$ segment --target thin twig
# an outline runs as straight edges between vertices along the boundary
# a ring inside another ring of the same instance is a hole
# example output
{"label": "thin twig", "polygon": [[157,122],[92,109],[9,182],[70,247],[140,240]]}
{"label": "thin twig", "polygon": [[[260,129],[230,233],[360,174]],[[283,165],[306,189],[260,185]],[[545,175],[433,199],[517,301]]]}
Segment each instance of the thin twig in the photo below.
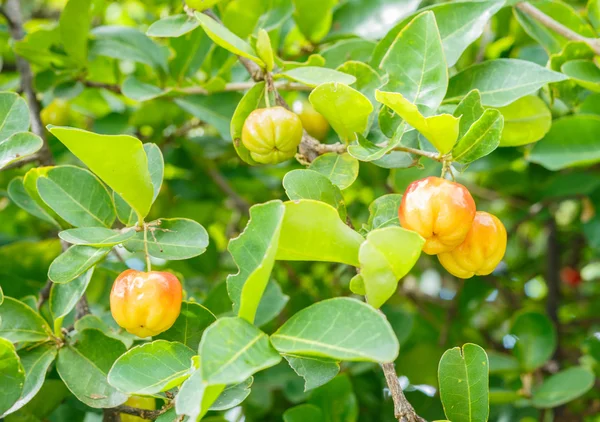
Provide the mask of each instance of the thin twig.
{"label": "thin twig", "polygon": [[121,405],[110,409],[118,414],[122,413],[130,415],[137,416],[143,419],[154,420],[166,412],[174,406],[174,402],[170,402],[164,406],[160,409],[156,410],[141,409],[125,405]]}
{"label": "thin twig", "polygon": [[414,409],[405,396],[403,392],[397,375],[395,369],[394,363],[390,362],[391,363],[385,363],[381,365],[388,386],[394,403],[394,413],[399,422],[426,422],[424,419],[417,415]]}
{"label": "thin twig", "polygon": [[596,54],[600,54],[600,43],[598,39],[590,38],[585,37],[556,21],[532,5],[526,2],[522,2],[515,5],[516,8],[555,32],[560,35],[570,40],[583,42],[589,45],[593,49]]}

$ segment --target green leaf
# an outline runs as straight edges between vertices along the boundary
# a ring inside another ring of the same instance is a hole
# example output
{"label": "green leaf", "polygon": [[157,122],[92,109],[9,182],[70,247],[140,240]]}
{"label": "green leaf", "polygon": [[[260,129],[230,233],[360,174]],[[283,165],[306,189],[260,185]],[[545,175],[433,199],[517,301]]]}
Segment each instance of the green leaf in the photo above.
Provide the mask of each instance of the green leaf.
{"label": "green leaf", "polygon": [[137,101],[146,101],[157,98],[168,92],[155,85],[142,82],[134,76],[128,76],[123,83],[121,90],[124,96]]}
{"label": "green leaf", "polygon": [[381,307],[396,291],[398,281],[410,271],[418,259],[425,241],[420,235],[415,232],[398,227],[388,227],[377,229],[369,232],[359,251],[360,271],[365,287],[367,300],[369,304],[376,308]]}
{"label": "green leaf", "polygon": [[74,325],[76,330],[80,332],[86,329],[92,328],[100,330],[107,336],[121,341],[128,349],[138,337],[129,333],[128,333],[116,324],[113,320],[111,325],[95,315],[88,314],[77,320],[76,320]]}
{"label": "green leaf", "polygon": [[211,407],[210,410],[226,410],[237,406],[245,400],[251,392],[250,388],[253,382],[253,377],[249,377],[248,379],[241,383],[230,385],[225,388]]}
{"label": "green leaf", "polygon": [[109,229],[101,227],[81,227],[83,228],[78,228],[66,230],[59,232],[59,237],[63,240],[73,245],[82,245],[98,247],[102,247],[115,246],[124,242],[134,236],[136,232],[133,230],[122,231]]}
{"label": "green leaf", "polygon": [[218,320],[205,330],[199,349],[202,377],[211,385],[241,383],[254,373],[275,365],[281,360],[281,356],[271,346],[268,336],[245,320],[238,317],[227,317]]}
{"label": "green leaf", "polygon": [[224,389],[226,385],[210,385],[203,379],[201,370],[196,370],[182,385],[180,390],[175,398],[175,408],[178,415],[186,415],[192,421],[198,421],[205,415]]}
{"label": "green leaf", "polygon": [[498,109],[502,114],[504,118],[504,126],[500,142],[500,146],[518,146],[536,142],[543,138],[548,132],[552,125],[552,116],[550,111],[545,102],[541,98],[531,95],[523,97],[516,101],[504,107]]}
{"label": "green leaf", "polygon": [[[44,383],[48,370],[55,359],[57,354],[57,348],[52,344],[42,344],[33,348],[21,349],[19,352],[20,361],[24,370],[25,376],[22,392],[19,399],[2,415],[2,406],[0,406],[0,417],[3,417],[20,409],[33,399],[42,387]],[[1,380],[0,384],[6,385]],[[10,381],[14,384],[15,380]],[[5,371],[0,371],[1,374]],[[4,363],[3,359],[0,360]]]}
{"label": "green leaf", "polygon": [[291,297],[284,294],[279,284],[275,280],[270,280],[261,298],[256,314],[254,325],[260,327],[266,324],[279,315]]}
{"label": "green leaf", "polygon": [[275,66],[274,59],[274,54],[270,38],[268,32],[264,29],[261,28],[258,33],[256,44],[256,48],[257,52],[260,57],[265,63],[266,71],[271,72]]}
{"label": "green leaf", "polygon": [[336,360],[357,361],[392,362],[397,357],[399,345],[393,330],[383,314],[365,303],[355,299],[340,297],[319,302],[308,307],[297,313],[279,328],[271,337],[272,344],[281,353],[304,357],[324,358]]}
{"label": "green leaf", "polygon": [[230,123],[236,110],[236,106],[241,99],[241,94],[234,92],[223,92],[209,95],[190,95],[175,99],[175,103],[183,109],[199,119],[215,127],[223,139],[230,140]]}
{"label": "green leaf", "polygon": [[93,268],[92,268],[68,283],[61,284],[53,283],[51,288],[49,301],[51,313],[55,319],[66,316],[74,307],[85,292],[91,279],[93,272]]}
{"label": "green leaf", "polygon": [[376,100],[389,107],[409,124],[422,134],[441,154],[449,153],[456,142],[458,136],[460,119],[448,114],[444,114],[426,117],[418,110],[417,106],[406,99],[400,93],[390,92],[386,92],[377,90],[375,94]]}
{"label": "green leaf", "polygon": [[402,194],[387,194],[389,195],[384,195],[378,198],[369,205],[369,217],[367,225],[368,231],[380,228],[391,227],[400,225],[398,215],[398,211],[402,198]]}
{"label": "green leaf", "polygon": [[294,20],[300,31],[307,39],[313,43],[317,43],[323,39],[328,33],[332,23],[332,10],[336,3],[335,0],[293,0],[294,8]]}
{"label": "green leaf", "polygon": [[581,86],[594,92],[600,92],[600,70],[594,62],[590,60],[571,60],[562,65],[561,72],[569,77]]}
{"label": "green leaf", "polygon": [[86,65],[88,58],[88,39],[92,17],[90,12],[91,0],[69,0],[65,6],[60,16],[60,32],[62,44],[68,55],[82,68]]}
{"label": "green leaf", "polygon": [[124,135],[101,135],[79,129],[64,127],[52,127],[48,129],[78,158],[93,172],[126,201],[137,213],[141,222],[148,213],[153,200],[153,188],[148,167],[148,159],[140,141],[132,136]]}
{"label": "green leaf", "polygon": [[481,96],[479,90],[472,90],[459,103],[453,113],[454,117],[460,118],[459,129],[459,140],[463,137],[471,127],[484,113],[484,109],[481,103]]}
{"label": "green leaf", "polygon": [[101,26],[93,29],[91,33],[95,37],[90,49],[90,54],[109,57],[122,60],[128,60],[146,64],[152,67],[162,74],[167,72],[168,68],[167,62],[168,54],[168,50],[164,47],[160,46],[152,41],[148,36],[134,28],[123,26]]}
{"label": "green leaf", "polygon": [[352,185],[358,176],[359,170],[359,162],[353,157],[346,153],[341,154],[333,153],[327,153],[317,157],[316,159],[311,162],[309,169],[320,173],[325,176],[335,185],[342,190],[347,188]]}
{"label": "green leaf", "polygon": [[175,323],[167,330],[154,337],[154,339],[158,339],[181,343],[194,350],[198,348],[202,335],[205,329],[216,320],[215,315],[208,309],[202,305],[194,302],[183,301],[181,305],[181,311]]}
{"label": "green leaf", "polygon": [[29,132],[20,132],[12,135],[7,139],[3,140],[0,140],[0,169],[12,163],[32,155],[43,147],[43,142],[41,138],[34,134]]}
{"label": "green leaf", "polygon": [[112,365],[118,357],[126,351],[125,345],[120,341],[107,336],[97,329],[87,329],[78,333],[74,340],[68,345],[59,350],[57,365],[57,370],[61,378],[69,389],[80,401],[93,408],[105,408],[114,407],[123,403],[127,400],[127,396],[110,385],[106,377]]}
{"label": "green leaf", "polygon": [[338,71],[331,69],[320,67],[307,66],[305,67],[298,67],[279,74],[282,77],[298,82],[311,87],[315,87],[324,83],[338,83],[350,85],[357,81],[354,76]]}
{"label": "green leaf", "polygon": [[453,160],[462,164],[468,164],[493,152],[499,145],[504,123],[502,114],[497,109],[487,109],[476,122],[472,124],[468,131],[465,134],[457,143],[452,151],[452,156]]}
{"label": "green leaf", "polygon": [[600,0],[589,0],[587,4],[587,17],[597,32],[600,28]]}
{"label": "green leaf", "polygon": [[332,82],[320,85],[311,92],[309,99],[315,110],[322,114],[331,125],[343,142],[349,143],[355,139],[355,133],[362,133],[367,127],[369,115],[374,109],[369,99],[358,91],[346,85]]}
{"label": "green leaf", "polygon": [[[202,225],[193,220],[181,218],[174,218],[172,219],[161,219],[158,226],[150,228],[151,233],[147,233],[148,241],[148,251],[151,256],[167,260],[179,260],[188,259],[200,255],[205,252],[209,242],[208,234]],[[124,243],[124,246],[131,252],[144,251],[144,231],[136,233],[134,237]]]}
{"label": "green leaf", "polygon": [[486,352],[479,345],[467,343],[461,348],[457,347],[446,351],[440,360],[438,373],[440,389],[440,396],[443,404],[446,417],[453,422],[487,422],[489,414],[489,364]]}
{"label": "green leaf", "polygon": [[390,80],[387,87],[393,86],[399,92],[411,103],[422,105],[435,109],[439,106],[444,98],[448,84],[448,70],[446,65],[442,43],[434,14],[429,11],[418,15],[400,32],[381,61],[379,68],[388,73]]}
{"label": "green leaf", "polygon": [[238,154],[243,161],[251,165],[256,165],[257,163],[252,158],[249,151],[247,149],[242,143],[241,138],[243,127],[245,121],[252,111],[259,108],[264,98],[265,82],[259,82],[249,89],[239,102],[231,119],[230,128],[231,139],[233,140],[233,144]]}
{"label": "green leaf", "polygon": [[187,34],[178,38],[173,38],[170,40],[171,48],[175,51],[176,55],[169,63],[171,74],[176,81],[181,84],[185,78],[193,77],[199,69],[207,56],[209,51],[213,44],[202,28],[199,27]]}
{"label": "green leaf", "polygon": [[0,338],[0,385],[2,385],[2,394],[0,397],[0,416],[8,410],[18,401],[24,388],[25,376],[25,372],[13,345],[10,341]]}
{"label": "green leaf", "polygon": [[594,386],[595,376],[593,372],[586,368],[575,366],[559,372],[544,380],[543,384],[533,390],[532,403],[534,407],[543,409],[557,407],[569,402],[583,395],[587,392]]}
{"label": "green leaf", "polygon": [[42,200],[63,219],[74,226],[81,227],[91,226],[98,227],[111,227],[116,217],[115,209],[109,193],[105,186],[101,183],[99,179],[90,172],[82,168],[71,166],[59,166],[51,169],[44,175],[40,176],[37,180],[37,189]]}
{"label": "green leaf", "polygon": [[519,363],[517,359],[512,356],[493,351],[487,351],[490,369],[489,368],[490,374],[514,373],[518,373],[519,369]]}
{"label": "green leaf", "polygon": [[323,421],[335,421],[339,422],[346,421],[359,421],[359,407],[357,398],[354,392],[353,384],[348,374],[341,374],[328,383],[318,388],[312,392],[307,403],[317,406],[321,411],[323,415]]}
{"label": "green leaf", "polygon": [[322,412],[320,408],[314,405],[310,404],[302,404],[291,408],[285,411],[283,415],[283,422],[303,422],[307,421],[316,422],[324,422],[325,420]]}
{"label": "green leaf", "polygon": [[320,50],[320,54],[324,57],[327,67],[332,68],[336,68],[343,65],[346,61],[351,61],[354,63],[360,63],[369,66],[364,62],[368,62],[375,47],[376,43],[373,41],[360,38],[351,38],[347,39],[343,39],[331,45],[329,45]]}
{"label": "green leaf", "polygon": [[335,377],[340,372],[340,366],[338,362],[304,357],[297,357],[286,354],[285,358],[288,362],[291,368],[300,376],[304,379],[304,392],[318,387],[325,384]]}
{"label": "green leaf", "polygon": [[258,57],[250,45],[236,35],[221,24],[217,22],[210,17],[203,13],[195,12],[195,16],[206,33],[216,44],[236,55],[252,60],[261,67],[265,66],[264,62]]}
{"label": "green leaf", "polygon": [[[425,9],[434,13],[441,37],[448,68],[454,66],[464,51],[481,36],[487,23],[494,14],[504,5],[504,1],[489,0],[491,1],[454,1],[437,4]],[[416,15],[412,15],[395,26],[387,34],[378,44],[373,55],[372,62],[377,67],[399,33]],[[422,10],[417,13],[422,13]]]}
{"label": "green leaf", "polygon": [[517,339],[513,352],[519,361],[522,369],[527,372],[531,372],[540,367],[552,356],[556,347],[557,341],[555,328],[550,320],[544,314],[533,312],[525,312],[517,315],[511,327],[511,332]]}
{"label": "green leaf", "polygon": [[13,343],[22,342],[32,342],[48,340],[50,336],[51,331],[45,320],[36,312],[24,303],[10,297],[4,297],[0,310],[0,337],[12,341]]}
{"label": "green leaf", "polygon": [[286,208],[282,225],[276,260],[338,262],[358,266],[358,250],[363,240],[362,236],[350,228],[340,220],[337,210],[324,202],[303,199],[284,203]]}
{"label": "green leaf", "polygon": [[108,381],[114,387],[129,394],[153,395],[180,385],[190,374],[194,352],[189,348],[181,343],[162,340],[155,341],[137,346],[131,349],[117,359],[108,374]]}
{"label": "green leaf", "polygon": [[5,92],[0,92],[0,142],[19,132],[24,132],[28,130],[30,122],[29,110],[25,101],[25,100],[15,93]]}
{"label": "green leaf", "polygon": [[548,83],[559,82],[568,78],[564,75],[542,67],[532,62],[515,59],[497,59],[473,65],[453,76],[450,80],[445,100],[450,102],[459,100],[472,90],[477,88],[480,92],[482,104],[489,106],[505,106],[520,98],[534,93]]}
{"label": "green leaf", "polygon": [[180,14],[176,15],[168,16],[151,24],[146,33],[147,36],[156,37],[179,37],[197,28],[200,24],[197,19],[190,17],[186,14]]}
{"label": "green leaf", "polygon": [[60,255],[52,262],[48,271],[48,277],[55,283],[67,283],[73,280],[95,265],[101,260],[110,252],[111,248],[96,248],[88,246],[82,246],[76,245],[72,246]]}
{"label": "green leaf", "polygon": [[386,157],[385,156],[393,151],[401,142],[403,137],[406,132],[407,126],[403,123],[401,123],[396,130],[391,138],[386,145],[381,147],[375,144],[360,134],[358,136],[358,145],[351,145],[348,147],[348,151],[352,156],[361,161],[376,161]]}
{"label": "green leaf", "polygon": [[600,151],[597,147],[597,135],[600,130],[600,117],[595,115],[572,115],[554,121],[550,130],[542,140],[535,144],[528,157],[529,161],[539,164],[551,170],[557,170],[573,166],[590,165],[600,161]]}
{"label": "green leaf", "polygon": [[308,170],[297,169],[286,173],[283,179],[283,186],[289,199],[291,200],[310,199],[324,202],[334,207],[338,210],[341,219],[345,220],[347,215],[343,197],[339,188],[332,183],[327,177],[313,170]]}
{"label": "green leaf", "polygon": [[58,228],[60,228],[59,224],[29,195],[24,186],[22,177],[16,177],[9,183],[7,191],[10,199],[17,205],[32,215],[49,223]]}
{"label": "green leaf", "polygon": [[267,286],[275,260],[285,208],[280,201],[271,201],[264,204],[256,205],[250,208],[250,219],[246,227],[240,236],[230,241],[228,249],[239,269],[238,273],[227,276],[227,290],[233,304],[233,310],[240,317],[252,323],[254,322],[261,298]]}
{"label": "green leaf", "polygon": [[23,184],[26,192],[34,201],[39,206],[61,226],[68,226],[68,223],[58,216],[43,200],[39,194],[37,186],[37,180],[41,177],[45,177],[49,171],[56,167],[50,166],[46,166],[44,167],[34,167],[27,171],[23,179]]}

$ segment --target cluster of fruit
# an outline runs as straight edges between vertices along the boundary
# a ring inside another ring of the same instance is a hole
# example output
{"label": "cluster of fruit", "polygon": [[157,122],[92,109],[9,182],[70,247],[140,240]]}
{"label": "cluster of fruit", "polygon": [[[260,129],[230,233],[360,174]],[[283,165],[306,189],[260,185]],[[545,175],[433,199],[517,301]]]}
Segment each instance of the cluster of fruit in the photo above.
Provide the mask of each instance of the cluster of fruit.
{"label": "cluster of fruit", "polygon": [[507,232],[501,221],[495,216],[486,212],[476,211],[475,203],[467,188],[460,184],[436,177],[429,177],[414,182],[406,189],[398,212],[401,226],[418,233],[426,240],[422,251],[430,255],[437,255],[440,262],[445,269],[454,276],[464,279],[477,275],[488,275],[497,267],[505,253],[507,241]]}

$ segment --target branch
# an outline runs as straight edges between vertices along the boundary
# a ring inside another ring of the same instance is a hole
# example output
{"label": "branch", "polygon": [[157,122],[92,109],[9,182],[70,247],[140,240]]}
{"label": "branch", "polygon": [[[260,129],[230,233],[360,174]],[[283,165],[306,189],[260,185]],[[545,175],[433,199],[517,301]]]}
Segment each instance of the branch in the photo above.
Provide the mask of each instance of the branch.
{"label": "branch", "polygon": [[[31,116],[31,129],[33,133],[40,137],[43,141],[42,148],[38,151],[36,155],[42,165],[52,165],[54,160],[46,139],[45,132],[40,116],[41,107],[33,87],[33,75],[29,63],[22,57],[15,55],[15,59],[18,72],[20,74],[21,88],[27,99]],[[16,41],[21,40],[24,36],[21,11],[20,6],[20,0],[6,0],[4,8],[2,12],[6,18],[9,26],[11,37]]]}
{"label": "branch", "polygon": [[143,419],[152,420],[156,419],[163,414],[173,407],[174,402],[170,402],[161,408],[162,409],[154,410],[142,409],[133,407],[126,405],[121,405],[110,409],[106,409],[114,413],[121,414],[121,413],[129,415],[137,416]]}
{"label": "branch", "polygon": [[569,28],[556,21],[532,5],[526,2],[522,2],[515,5],[516,8],[555,32],[560,35],[570,40],[583,42],[589,45],[596,54],[600,54],[600,41],[597,39],[585,37],[575,32]]}
{"label": "branch", "polygon": [[394,413],[399,422],[426,422],[426,420],[417,415],[414,409],[404,395],[397,375],[395,371],[394,363],[390,362],[391,363],[385,363],[381,365],[394,403]]}

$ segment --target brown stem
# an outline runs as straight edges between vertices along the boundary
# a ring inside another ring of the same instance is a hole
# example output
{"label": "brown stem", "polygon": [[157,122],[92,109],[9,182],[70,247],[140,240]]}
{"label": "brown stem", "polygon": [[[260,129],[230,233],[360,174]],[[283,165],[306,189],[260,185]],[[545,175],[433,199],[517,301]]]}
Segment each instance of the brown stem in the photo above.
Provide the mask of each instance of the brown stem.
{"label": "brown stem", "polygon": [[85,293],[84,293],[77,303],[76,305],[76,309],[75,320],[79,320],[80,319],[86,315],[90,314],[89,306]]}
{"label": "brown stem", "polygon": [[[29,63],[22,57],[15,55],[16,66],[20,76],[21,88],[27,100],[31,116],[31,129],[33,133],[40,137],[43,141],[42,147],[36,154],[39,160],[42,165],[51,165],[55,162],[47,142],[43,125],[40,116],[41,107],[33,87],[33,75]],[[24,35],[22,17],[20,5],[21,0],[6,0],[3,13],[7,20],[10,31],[11,37],[16,41],[23,39]]]}
{"label": "brown stem", "polygon": [[110,410],[118,415],[122,413],[130,415],[137,416],[143,419],[151,420],[155,420],[161,415],[165,413],[174,406],[174,402],[171,402],[157,410],[150,410],[137,408],[125,405],[121,405],[114,408],[104,410]]}
{"label": "brown stem", "polygon": [[522,2],[515,5],[516,8],[555,32],[560,35],[570,40],[583,42],[589,45],[593,49],[596,54],[600,54],[600,44],[598,39],[587,38],[556,21],[532,5],[526,2]]}
{"label": "brown stem", "polygon": [[414,409],[405,397],[395,370],[394,363],[390,362],[391,363],[385,363],[381,365],[394,403],[394,413],[399,422],[426,422],[426,420],[417,415]]}

